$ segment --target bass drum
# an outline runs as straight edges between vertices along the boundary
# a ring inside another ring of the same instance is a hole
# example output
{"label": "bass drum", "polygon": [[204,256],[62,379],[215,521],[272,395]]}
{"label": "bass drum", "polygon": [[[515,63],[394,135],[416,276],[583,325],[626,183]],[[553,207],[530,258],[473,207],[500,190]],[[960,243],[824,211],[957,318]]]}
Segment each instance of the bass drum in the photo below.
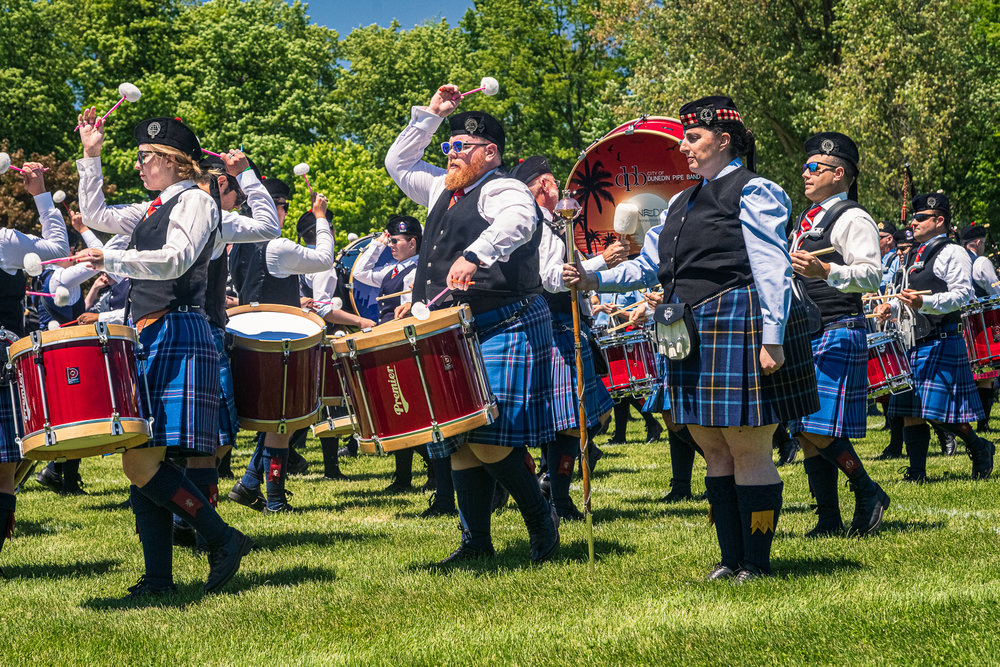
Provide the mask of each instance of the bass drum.
{"label": "bass drum", "polygon": [[[357,239],[351,242],[339,252],[335,260],[335,265],[338,272],[338,282],[345,287],[347,297],[356,314],[377,322],[379,310],[376,298],[380,289],[354,280],[354,269],[357,261],[361,254],[381,231]],[[384,252],[377,263],[376,268],[388,265],[394,261],[390,252]]]}
{"label": "bass drum", "polygon": [[582,208],[580,216],[575,220],[574,240],[577,248],[589,256],[600,252],[617,239],[614,229],[615,206],[627,202],[637,206],[640,213],[640,223],[636,233],[629,238],[633,256],[640,254],[645,233],[659,222],[659,216],[673,195],[701,180],[689,171],[686,159],[678,150],[683,134],[681,123],[676,119],[653,116],[643,116],[614,129],[587,149],[573,168],[567,180],[572,196],[578,200]]}

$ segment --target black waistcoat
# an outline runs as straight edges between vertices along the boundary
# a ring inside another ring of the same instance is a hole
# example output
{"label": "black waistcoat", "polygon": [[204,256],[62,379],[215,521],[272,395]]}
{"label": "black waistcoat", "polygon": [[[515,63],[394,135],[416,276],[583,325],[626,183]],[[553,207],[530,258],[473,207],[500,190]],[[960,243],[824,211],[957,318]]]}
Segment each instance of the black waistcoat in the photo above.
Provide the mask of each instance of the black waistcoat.
{"label": "black waistcoat", "polygon": [[[131,318],[135,321],[152,312],[186,306],[204,308],[209,264],[214,245],[214,240],[217,230],[213,229],[201,253],[189,269],[179,277],[169,280],[131,279],[129,296]],[[152,215],[139,222],[133,231],[128,248],[143,251],[162,249],[165,245],[170,214],[183,192],[160,206]]]}
{"label": "black waistcoat", "polygon": [[[435,297],[447,286],[447,276],[452,264],[490,224],[478,213],[478,202],[482,186],[496,178],[507,177],[505,173],[497,170],[488,176],[475,188],[469,191],[449,209],[453,191],[444,191],[430,210],[424,230],[413,290],[413,301],[426,301]],[[500,307],[541,291],[538,252],[541,235],[541,227],[539,222],[531,239],[516,249],[506,261],[497,261],[490,268],[479,267],[472,280],[476,283],[466,292],[455,293],[458,300],[469,303],[474,314]],[[440,306],[449,299],[446,294],[434,306]]]}
{"label": "black waistcoat", "polygon": [[220,328],[224,329],[228,320],[226,313],[226,285],[228,277],[228,255],[224,249],[220,257],[210,261],[208,268],[208,282],[206,294],[205,312],[211,324]]}
{"label": "black waistcoat", "polygon": [[[860,293],[845,293],[829,285],[825,279],[817,278],[806,278],[795,274],[794,279],[799,281],[805,288],[808,295],[818,306],[824,325],[846,316],[857,316],[864,312]],[[798,249],[805,251],[813,251],[832,247],[832,232],[836,223],[844,213],[856,208],[864,208],[850,199],[835,202],[823,216],[819,225],[813,225],[812,229],[803,236]],[[823,260],[840,265],[846,264],[843,255],[837,250],[824,255]],[[792,241],[806,216],[804,212],[799,218],[790,237]]]}
{"label": "black waistcoat", "polygon": [[298,307],[300,303],[299,288],[299,276],[293,275],[283,278],[275,278],[268,270],[266,264],[266,251],[269,241],[234,245],[230,251],[229,266],[235,288],[239,296],[239,304],[244,305],[252,303],[263,303],[278,304]]}
{"label": "black waistcoat", "polygon": [[[934,265],[943,249],[952,243],[945,238],[937,237],[915,252],[911,251],[907,258],[908,288],[915,291],[929,290],[934,294],[948,291],[947,282],[936,276],[933,271]],[[925,315],[934,326],[958,323],[962,320],[959,310],[943,315]]]}
{"label": "black waistcoat", "polygon": [[0,269],[0,325],[19,336],[25,336],[24,315],[24,299],[27,288],[26,277],[23,270],[18,270],[12,275],[5,271]]}
{"label": "black waistcoat", "polygon": [[[981,298],[989,296],[991,292],[989,292],[978,284],[973,276],[972,284],[976,298]],[[975,262],[980,258],[976,253],[969,251],[970,258],[974,266]]]}
{"label": "black waistcoat", "polygon": [[734,287],[747,286],[754,282],[739,217],[741,193],[746,184],[758,175],[741,166],[731,172],[712,181],[699,183],[679,194],[670,207],[660,234],[658,247],[660,264],[658,274],[668,300],[671,293],[675,294],[678,301],[694,305]]}
{"label": "black waistcoat", "polygon": [[[416,270],[416,262],[401,270],[394,278],[387,275],[383,281],[379,293],[379,297],[388,294],[394,294],[405,289],[404,284],[405,277]],[[395,310],[401,303],[402,295],[385,300],[379,301],[379,324],[387,322],[393,319]]]}

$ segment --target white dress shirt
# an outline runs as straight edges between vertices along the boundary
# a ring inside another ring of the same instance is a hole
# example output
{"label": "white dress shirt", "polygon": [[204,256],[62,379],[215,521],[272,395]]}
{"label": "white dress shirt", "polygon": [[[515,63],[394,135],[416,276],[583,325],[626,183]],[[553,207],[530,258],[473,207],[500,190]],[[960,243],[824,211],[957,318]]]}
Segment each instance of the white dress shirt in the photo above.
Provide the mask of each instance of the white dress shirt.
{"label": "white dress shirt", "polygon": [[[933,263],[933,274],[947,284],[946,291],[922,296],[921,313],[936,315],[941,315],[956,311],[969,301],[974,295],[972,284],[972,262],[968,252],[963,247],[950,243],[940,250]],[[909,270],[904,271],[903,288],[908,287],[909,277]],[[898,313],[898,302],[892,299],[893,314]]]}
{"label": "white dress shirt", "polygon": [[287,238],[281,237],[269,241],[266,248],[265,259],[268,272],[276,278],[283,278],[293,275],[310,274],[327,271],[332,268],[334,259],[334,243],[329,224],[325,218],[317,217],[316,224],[316,243],[315,247],[301,245]]}
{"label": "white dress shirt", "polygon": [[0,228],[0,268],[12,275],[23,268],[24,256],[30,253],[36,253],[42,261],[64,257],[70,253],[66,225],[62,215],[55,206],[50,193],[45,192],[33,197],[40,218],[42,230],[42,238],[7,228]]}
{"label": "white dress shirt", "polygon": [[[352,279],[372,287],[381,288],[383,281],[392,274],[394,270],[402,271],[418,262],[419,255],[414,255],[400,262],[395,262],[376,268],[378,262],[389,247],[373,240],[368,245],[356,261]],[[403,289],[412,291],[416,270],[409,272],[403,279]],[[412,299],[412,293],[400,295],[400,303],[410,303]]]}
{"label": "white dress shirt", "polygon": [[995,295],[1000,294],[1000,287],[995,269],[991,261],[986,256],[979,256],[973,261],[972,268],[972,279],[974,283],[991,295]]}
{"label": "white dress shirt", "polygon": [[[862,208],[853,208],[841,214],[835,224],[830,236],[831,246],[844,257],[844,264],[829,263],[829,275],[826,281],[828,285],[842,292],[849,293],[876,292],[879,288],[882,276],[882,269],[877,226],[869,214]],[[821,202],[821,209],[813,218],[813,227],[820,225],[827,212],[836,203],[846,199],[846,193],[840,193]],[[793,249],[798,249],[805,234],[792,239]]]}

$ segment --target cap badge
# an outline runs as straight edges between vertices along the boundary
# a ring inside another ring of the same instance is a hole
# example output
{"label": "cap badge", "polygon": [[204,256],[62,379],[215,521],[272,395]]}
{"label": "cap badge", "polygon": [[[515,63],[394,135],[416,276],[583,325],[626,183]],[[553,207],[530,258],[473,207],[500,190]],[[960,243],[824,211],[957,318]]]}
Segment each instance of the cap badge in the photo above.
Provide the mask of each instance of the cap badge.
{"label": "cap badge", "polygon": [[833,140],[829,139],[824,139],[821,143],[821,150],[825,153],[829,153],[834,150],[835,146]]}
{"label": "cap badge", "polygon": [[154,121],[149,123],[147,127],[147,133],[150,138],[156,137],[160,133],[161,129],[161,125],[158,121]]}
{"label": "cap badge", "polygon": [[479,124],[477,119],[471,117],[466,119],[464,125],[467,134],[475,134],[479,128]]}
{"label": "cap badge", "polygon": [[928,197],[927,202],[928,207],[932,209],[937,208],[938,203],[938,199],[937,198],[932,196],[933,197]]}
{"label": "cap badge", "polygon": [[703,107],[698,113],[698,117],[703,123],[710,124],[715,117],[715,112],[714,108],[710,107]]}

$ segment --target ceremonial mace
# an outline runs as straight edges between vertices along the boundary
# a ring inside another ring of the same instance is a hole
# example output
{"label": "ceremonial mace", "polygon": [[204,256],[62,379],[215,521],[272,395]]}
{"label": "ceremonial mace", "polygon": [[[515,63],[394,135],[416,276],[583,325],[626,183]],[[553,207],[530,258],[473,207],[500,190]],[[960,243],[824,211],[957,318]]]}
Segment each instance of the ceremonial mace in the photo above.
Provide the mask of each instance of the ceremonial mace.
{"label": "ceremonial mace", "polygon": [[[577,381],[578,418],[580,437],[581,468],[583,481],[584,507],[588,547],[589,562],[592,566],[594,562],[594,553],[593,518],[591,510],[591,484],[588,451],[588,441],[586,409],[584,395],[585,388],[582,357],[582,348],[578,292],[577,287],[573,285],[569,287],[571,296],[574,336],[575,358]],[[573,221],[579,214],[581,210],[579,202],[570,196],[570,192],[567,188],[563,193],[563,197],[555,206],[555,213],[565,221],[564,230],[568,264],[575,264],[575,257],[573,235],[574,228]]]}

